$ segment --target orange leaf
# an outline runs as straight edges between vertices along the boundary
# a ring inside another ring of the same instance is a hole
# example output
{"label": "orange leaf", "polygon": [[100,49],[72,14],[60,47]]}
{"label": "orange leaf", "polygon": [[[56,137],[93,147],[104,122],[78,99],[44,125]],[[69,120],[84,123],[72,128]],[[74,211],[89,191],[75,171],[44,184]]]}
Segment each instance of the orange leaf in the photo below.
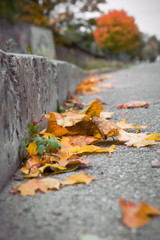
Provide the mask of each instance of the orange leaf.
{"label": "orange leaf", "polygon": [[146,102],[137,101],[133,101],[131,102],[126,103],[118,105],[117,104],[117,109],[121,109],[132,108],[147,107],[150,105]]}
{"label": "orange leaf", "polygon": [[47,193],[47,188],[41,181],[41,180],[32,179],[28,181],[29,182],[19,184],[18,191],[20,192],[21,196],[33,196],[37,190],[41,190],[42,192]]}
{"label": "orange leaf", "polygon": [[55,190],[59,190],[61,183],[61,181],[60,180],[48,177],[49,178],[44,178],[40,180],[44,185],[46,187],[48,188],[46,189]]}
{"label": "orange leaf", "polygon": [[96,178],[92,176],[89,176],[84,172],[81,173],[76,175],[74,175],[67,177],[66,181],[62,184],[65,186],[66,185],[72,185],[80,183],[83,183],[88,185],[89,184]]}
{"label": "orange leaf", "polygon": [[160,209],[159,211],[156,207],[148,205],[148,204],[143,201],[142,200],[140,205],[137,205],[130,201],[127,203],[124,199],[120,198],[119,199],[120,206],[123,214],[123,221],[126,226],[130,228],[138,228],[143,226],[150,221],[151,217],[155,215],[160,215]]}
{"label": "orange leaf", "polygon": [[94,95],[101,92],[105,92],[103,90],[98,88],[94,88],[93,90],[85,94],[88,96],[93,95]]}
{"label": "orange leaf", "polygon": [[100,104],[107,105],[109,104],[106,102],[104,102],[98,98],[96,98],[96,99],[86,104],[89,105],[90,105],[95,101]]}
{"label": "orange leaf", "polygon": [[42,192],[47,193],[49,188],[50,189],[59,190],[61,183],[61,181],[57,179],[49,178],[39,179],[41,180],[32,179],[30,180],[25,183],[19,183],[14,186],[11,190],[10,192],[14,194],[18,192],[20,192],[21,196],[31,196],[35,195],[35,194],[39,189]]}
{"label": "orange leaf", "polygon": [[67,134],[68,132],[69,131],[65,128],[64,128],[57,124],[57,121],[55,115],[52,113],[50,113],[50,119],[49,117],[48,125],[46,131],[48,133],[54,133],[56,137],[59,137]]}

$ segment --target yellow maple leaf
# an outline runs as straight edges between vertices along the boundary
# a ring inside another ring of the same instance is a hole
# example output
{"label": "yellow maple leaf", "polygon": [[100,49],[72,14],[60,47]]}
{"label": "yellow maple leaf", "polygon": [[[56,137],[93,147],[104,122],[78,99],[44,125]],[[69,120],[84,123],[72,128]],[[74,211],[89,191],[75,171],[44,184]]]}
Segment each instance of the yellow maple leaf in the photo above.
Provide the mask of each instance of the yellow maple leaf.
{"label": "yellow maple leaf", "polygon": [[66,181],[64,182],[63,183],[64,187],[66,185],[72,185],[80,183],[83,183],[88,185],[89,184],[96,178],[92,176],[89,176],[84,172],[81,173],[76,175],[74,175],[67,177]]}
{"label": "yellow maple leaf", "polygon": [[156,133],[151,134],[141,133],[130,133],[126,132],[123,130],[119,128],[118,129],[118,133],[117,137],[119,141],[124,142],[125,142],[125,145],[129,146],[133,146],[138,148],[150,145],[157,144],[156,140],[157,141],[159,141],[158,135],[159,137],[160,135],[160,134]]}
{"label": "yellow maple leaf", "polygon": [[47,188],[41,181],[41,180],[32,179],[28,181],[29,182],[19,184],[18,191],[20,192],[21,196],[33,196],[36,192],[38,190],[43,191],[41,192],[47,193]]}
{"label": "yellow maple leaf", "polygon": [[94,117],[92,116],[99,117],[100,117],[100,113],[103,111],[104,107],[100,105],[97,101],[93,101],[95,102],[92,102],[89,106],[79,113],[79,114],[86,115],[90,118]]}
{"label": "yellow maple leaf", "polygon": [[33,179],[29,180],[25,183],[19,183],[17,184],[12,188],[10,192],[14,194],[20,192],[20,195],[23,196],[31,196],[35,195],[38,190],[42,191],[40,192],[47,193],[48,191],[48,189],[53,190],[59,190],[61,184],[62,184],[60,180],[52,178],[43,178],[45,179],[36,180],[38,179]]}
{"label": "yellow maple leaf", "polygon": [[93,145],[85,145],[81,147],[78,145],[74,145],[76,146],[72,146],[66,150],[71,154],[75,154],[73,153],[77,154],[90,153],[106,153],[113,152],[116,151],[112,149],[116,148],[112,146],[112,148],[108,149],[110,150],[106,149]]}
{"label": "yellow maple leaf", "polygon": [[26,147],[27,150],[31,156],[36,155],[38,154],[36,141],[31,142],[28,146],[29,147]]}
{"label": "yellow maple leaf", "polygon": [[127,123],[125,118],[122,118],[121,121],[116,123],[116,126],[121,128],[124,129],[137,129],[137,132],[139,132],[141,128],[147,128],[150,126],[144,126],[138,125],[134,126],[133,123]]}

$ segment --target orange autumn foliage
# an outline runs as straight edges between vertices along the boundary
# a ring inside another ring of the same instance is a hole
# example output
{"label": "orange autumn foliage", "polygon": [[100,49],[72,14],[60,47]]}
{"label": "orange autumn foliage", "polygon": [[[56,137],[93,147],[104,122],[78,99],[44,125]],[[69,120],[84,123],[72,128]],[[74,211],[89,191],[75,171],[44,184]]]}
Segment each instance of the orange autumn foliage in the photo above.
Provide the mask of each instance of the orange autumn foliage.
{"label": "orange autumn foliage", "polygon": [[128,16],[126,12],[123,10],[120,11],[116,10],[112,10],[114,11],[109,11],[109,13],[108,14],[104,14],[97,19],[97,27],[93,33],[95,39],[99,46],[99,47],[106,48],[110,51],[109,52],[114,54],[118,53],[122,51],[128,51],[132,50],[138,46],[140,37],[138,28],[133,17]]}
{"label": "orange autumn foliage", "polygon": [[139,205],[134,204],[132,201],[126,202],[124,199],[120,198],[119,199],[120,206],[123,214],[123,223],[129,228],[139,228],[143,226],[150,221],[151,217],[155,216],[156,215],[160,215],[160,210],[153,206],[148,205],[146,202],[142,201],[141,200],[141,204]]}

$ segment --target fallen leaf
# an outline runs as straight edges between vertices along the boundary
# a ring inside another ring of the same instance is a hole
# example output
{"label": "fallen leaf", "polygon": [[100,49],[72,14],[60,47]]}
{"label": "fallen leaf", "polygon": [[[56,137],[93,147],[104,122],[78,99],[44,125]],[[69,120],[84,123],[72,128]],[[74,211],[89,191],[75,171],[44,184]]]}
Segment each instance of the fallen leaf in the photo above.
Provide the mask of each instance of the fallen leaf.
{"label": "fallen leaf", "polygon": [[111,89],[115,88],[114,87],[112,83],[107,83],[109,84],[100,84],[99,87],[104,88]]}
{"label": "fallen leaf", "polygon": [[96,101],[98,103],[104,105],[108,105],[108,103],[103,101],[98,98],[96,98],[96,99],[88,103],[87,104],[87,105],[91,105],[92,103]]}
{"label": "fallen leaf", "polygon": [[116,125],[112,122],[108,120],[104,120],[100,118],[96,117],[94,117],[93,116],[92,121],[95,125],[99,131],[101,135],[103,138],[104,139],[109,138],[107,137],[113,136],[117,133],[117,129]]}
{"label": "fallen leaf", "polygon": [[[61,119],[63,117],[61,113],[53,112],[52,112],[54,115],[56,119]],[[46,114],[44,115],[48,120],[50,118],[50,114]],[[51,113],[51,112],[50,111],[50,113]]]}
{"label": "fallen leaf", "polygon": [[133,123],[127,123],[125,118],[122,118],[121,121],[116,123],[116,126],[122,129],[128,129],[133,128]]}
{"label": "fallen leaf", "polygon": [[20,192],[21,196],[31,196],[35,195],[36,191],[39,190],[45,193],[47,193],[47,188],[43,183],[41,180],[32,179],[26,182],[27,183],[22,183],[18,185],[18,191]]}
{"label": "fallen leaf", "polygon": [[119,141],[124,142],[125,142],[125,145],[129,146],[133,146],[138,148],[150,145],[157,144],[157,142],[155,142],[160,140],[160,138],[157,137],[160,136],[160,134],[156,133],[151,134],[141,133],[128,133],[123,130],[119,128],[118,129],[118,133],[117,137]]}
{"label": "fallen leaf", "polygon": [[[82,121],[71,127],[67,127],[68,131],[73,134],[69,134],[71,135],[79,135],[92,136],[100,140],[103,140],[102,136],[101,135],[101,134],[96,126],[89,117],[86,116],[83,120],[84,121]],[[74,134],[75,133],[77,134]]]}
{"label": "fallen leaf", "polygon": [[72,144],[82,146],[91,144],[91,143],[99,141],[97,140],[98,139],[92,136],[84,136],[78,135],[76,136],[67,136],[70,140]]}
{"label": "fallen leaf", "polygon": [[72,116],[79,114],[79,110],[77,110],[71,109],[67,111],[63,113],[62,114],[62,118]]}
{"label": "fallen leaf", "polygon": [[20,195],[23,196],[31,196],[35,195],[38,190],[39,190],[44,193],[47,193],[48,191],[48,189],[53,190],[59,190],[61,183],[61,181],[57,179],[49,178],[45,178],[43,179],[38,180],[34,179],[29,180],[25,183],[19,183],[14,186],[11,190],[10,192],[13,194],[20,192]]}
{"label": "fallen leaf", "polygon": [[129,228],[139,228],[143,226],[150,221],[151,218],[156,215],[160,215],[160,209],[159,211],[156,207],[148,205],[146,202],[142,201],[141,200],[141,204],[139,205],[134,204],[132,201],[126,202],[124,199],[120,198],[119,199],[120,206],[123,214],[123,223]]}
{"label": "fallen leaf", "polygon": [[75,98],[73,94],[72,94],[70,90],[68,90],[68,97],[67,102],[72,103],[78,103],[80,99],[79,98]]}
{"label": "fallen leaf", "polygon": [[78,154],[89,153],[93,154],[91,153],[107,153],[111,154],[111,152],[117,151],[113,149],[115,149],[115,145],[111,146],[109,149],[105,149],[94,145],[86,145],[81,147],[77,145],[72,147],[71,147],[67,149],[70,154]]}
{"label": "fallen leaf", "polygon": [[114,148],[117,147],[115,145],[111,145],[110,148],[107,149],[108,152],[110,157],[111,157],[111,153],[116,152],[114,151],[118,151]]}
{"label": "fallen leaf", "polygon": [[37,155],[38,154],[36,141],[31,142],[28,146],[29,147],[26,147],[27,150],[31,156]]}
{"label": "fallen leaf", "polygon": [[121,109],[132,108],[147,107],[149,107],[149,104],[147,102],[137,101],[134,101],[126,103],[118,105],[117,104],[117,109]]}
{"label": "fallen leaf", "polygon": [[46,133],[54,133],[56,137],[60,137],[67,134],[68,132],[69,131],[65,128],[64,128],[57,124],[57,121],[55,115],[52,113],[50,113],[50,117],[48,123],[47,130],[46,128]]}
{"label": "fallen leaf", "polygon": [[93,90],[85,94],[88,96],[93,95],[94,95],[101,92],[105,92],[103,90],[98,88],[94,88]]}
{"label": "fallen leaf", "polygon": [[137,129],[137,132],[139,132],[141,128],[147,128],[150,126],[144,126],[138,125],[134,126],[133,123],[127,123],[125,118],[122,118],[121,121],[116,123],[116,126],[121,128],[122,129]]}
{"label": "fallen leaf", "polygon": [[113,78],[113,76],[111,75],[107,75],[109,74],[105,75],[107,74],[103,75],[99,75],[99,80],[102,81],[108,80]]}
{"label": "fallen leaf", "polygon": [[68,127],[72,126],[81,121],[83,120],[81,119],[83,119],[85,115],[73,115],[71,116],[66,117],[59,119],[57,119],[57,124],[62,127],[65,128],[63,127]]}
{"label": "fallen leaf", "polygon": [[50,172],[51,170],[53,173],[57,173],[58,171],[58,173],[62,171],[63,173],[63,170],[66,170],[66,167],[58,165],[59,164],[45,163],[43,166],[38,169],[41,173],[44,173],[45,169],[47,171],[48,168]]}
{"label": "fallen leaf", "polygon": [[80,183],[83,183],[87,185],[91,183],[95,178],[96,177],[90,176],[89,176],[84,172],[81,173],[76,175],[74,175],[67,177],[66,181],[64,182],[63,183],[64,187],[66,185],[72,185]]}
{"label": "fallen leaf", "polygon": [[110,119],[114,113],[115,112],[104,111],[106,112],[101,112],[100,114],[100,118],[104,120],[106,119]]}
{"label": "fallen leaf", "polygon": [[41,164],[41,162],[38,156],[34,156],[30,158],[29,158],[26,163],[25,166],[22,167],[21,170],[22,173],[27,174],[34,172]]}
{"label": "fallen leaf", "polygon": [[101,112],[103,111],[104,107],[100,105],[97,101],[93,101],[95,102],[92,102],[89,106],[79,113],[79,114],[86,115],[90,118],[95,117],[93,116],[99,117]]}
{"label": "fallen leaf", "polygon": [[42,136],[47,139],[51,138],[55,138],[56,136],[54,134],[43,132],[42,132],[38,135],[41,136]]}
{"label": "fallen leaf", "polygon": [[48,178],[44,178],[39,181],[43,182],[44,185],[47,189],[52,190],[59,190],[60,189],[61,181],[60,180],[49,177]]}

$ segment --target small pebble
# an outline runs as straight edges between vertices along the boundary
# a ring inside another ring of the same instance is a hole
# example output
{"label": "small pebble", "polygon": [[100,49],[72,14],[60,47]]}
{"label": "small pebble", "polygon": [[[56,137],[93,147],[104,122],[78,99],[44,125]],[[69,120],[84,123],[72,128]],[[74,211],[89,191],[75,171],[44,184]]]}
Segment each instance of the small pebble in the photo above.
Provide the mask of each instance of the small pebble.
{"label": "small pebble", "polygon": [[160,168],[160,164],[159,160],[155,159],[157,160],[153,160],[151,163],[151,167],[154,168]]}

